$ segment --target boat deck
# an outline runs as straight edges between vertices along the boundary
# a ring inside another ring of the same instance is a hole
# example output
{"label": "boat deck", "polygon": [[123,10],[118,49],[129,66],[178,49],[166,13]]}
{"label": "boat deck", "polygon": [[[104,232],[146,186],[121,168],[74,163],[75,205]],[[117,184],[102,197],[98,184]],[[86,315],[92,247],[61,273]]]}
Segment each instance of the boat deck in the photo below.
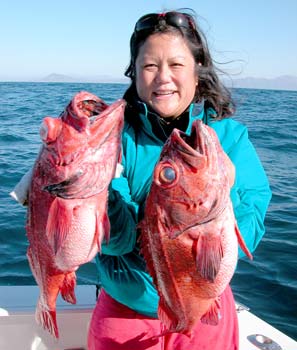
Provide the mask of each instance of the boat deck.
{"label": "boat deck", "polygon": [[[0,349],[7,350],[83,350],[87,350],[87,332],[92,310],[95,304],[95,286],[86,285],[88,286],[77,286],[76,291],[78,304],[74,306],[66,303],[59,297],[57,304],[57,318],[60,335],[60,339],[56,340],[40,327],[36,324],[34,316],[36,302],[38,298],[39,291],[36,286],[4,286],[0,287]],[[255,350],[259,349],[268,350],[297,350],[297,342],[287,336],[251,313],[248,310],[242,309],[239,304],[239,310],[238,314],[240,333],[240,350]]]}

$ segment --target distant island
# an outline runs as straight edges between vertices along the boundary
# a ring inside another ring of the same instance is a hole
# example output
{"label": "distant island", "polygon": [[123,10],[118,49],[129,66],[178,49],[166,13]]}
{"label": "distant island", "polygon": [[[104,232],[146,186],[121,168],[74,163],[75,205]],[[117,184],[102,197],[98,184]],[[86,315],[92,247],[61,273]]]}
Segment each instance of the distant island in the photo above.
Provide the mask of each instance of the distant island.
{"label": "distant island", "polygon": [[[269,79],[265,78],[247,77],[243,78],[238,78],[222,79],[228,87],[239,88],[264,89],[287,90],[297,90],[297,76],[284,75],[278,77]],[[41,82],[68,82],[72,83],[76,82],[87,83],[129,83],[129,79],[124,77],[114,77],[107,75],[99,75],[91,77],[76,77],[53,73],[39,80]]]}
{"label": "distant island", "polygon": [[230,87],[239,88],[266,89],[283,90],[297,90],[297,76],[284,75],[278,77],[269,79],[263,78],[248,77],[244,78],[238,78],[225,81],[226,85]]}
{"label": "distant island", "polygon": [[[230,88],[264,89],[283,90],[288,90],[297,91],[297,76],[288,75],[284,75],[273,78],[267,79],[269,78],[249,77],[237,78],[233,76],[226,76],[222,75],[221,78],[225,85]],[[122,77],[107,75],[79,76],[73,76],[62,74],[53,73],[44,77],[35,79],[28,79],[23,80],[19,79],[9,79],[7,80],[0,77],[0,81],[33,82],[62,83],[110,83],[129,84],[130,80],[122,75]]]}
{"label": "distant island", "polygon": [[115,77],[107,75],[95,75],[91,77],[71,76],[60,74],[53,73],[49,75],[38,80],[40,82],[66,82],[70,83],[74,82],[79,83],[129,83],[129,79],[124,77]]}

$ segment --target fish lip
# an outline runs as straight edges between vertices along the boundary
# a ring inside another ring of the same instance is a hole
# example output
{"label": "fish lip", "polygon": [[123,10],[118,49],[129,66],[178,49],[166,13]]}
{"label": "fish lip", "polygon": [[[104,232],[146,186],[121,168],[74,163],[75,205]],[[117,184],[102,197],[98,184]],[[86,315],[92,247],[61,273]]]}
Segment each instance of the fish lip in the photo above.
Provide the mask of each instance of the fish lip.
{"label": "fish lip", "polygon": [[99,114],[95,116],[96,118],[94,122],[94,123],[98,121],[99,119],[104,118],[106,114],[110,114],[117,110],[117,109],[124,108],[125,108],[126,104],[126,101],[123,99],[119,99],[110,105]]}
{"label": "fish lip", "polygon": [[198,151],[191,146],[184,138],[190,139],[189,138],[192,136],[189,136],[185,133],[177,129],[174,129],[172,132],[171,137],[173,142],[175,143],[179,150],[180,150],[190,155],[196,157],[201,157],[200,146]]}
{"label": "fish lip", "polygon": [[[106,118],[106,114],[109,115],[108,121],[110,122],[111,126],[107,133],[104,134],[104,135],[98,144],[96,150],[100,149],[101,145],[105,143],[106,141],[110,136],[116,127],[122,129],[124,123],[124,119],[122,115],[122,113],[117,114],[116,111],[118,109],[125,108],[127,102],[123,99],[119,99],[111,105],[109,106],[100,114],[98,116],[91,127],[96,127],[98,123],[102,118]],[[118,120],[118,122],[113,122],[114,120]]]}

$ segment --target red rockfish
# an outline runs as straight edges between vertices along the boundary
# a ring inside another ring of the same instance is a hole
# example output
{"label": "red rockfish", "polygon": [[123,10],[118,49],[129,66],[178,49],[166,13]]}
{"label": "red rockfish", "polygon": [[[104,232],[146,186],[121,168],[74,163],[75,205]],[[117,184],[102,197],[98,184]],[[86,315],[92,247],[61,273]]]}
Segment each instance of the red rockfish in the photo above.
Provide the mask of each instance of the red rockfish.
{"label": "red rockfish", "polygon": [[56,319],[56,300],[59,292],[67,302],[76,303],[74,290],[76,283],[75,271],[81,265],[91,260],[100,249],[102,240],[108,240],[110,227],[107,212],[107,200],[108,186],[115,173],[116,166],[120,156],[121,144],[121,133],[123,125],[124,100],[119,100],[109,106],[93,94],[86,92],[76,94],[59,118],[46,117],[43,121],[40,132],[43,145],[34,166],[32,180],[29,188],[27,226],[26,226],[29,243],[27,254],[31,269],[40,290],[40,295],[36,310],[36,320],[55,337],[59,337]]}
{"label": "red rockfish", "polygon": [[199,319],[206,323],[215,325],[219,322],[220,296],[232,278],[237,263],[238,253],[238,242],[246,254],[252,258],[241,236],[237,226],[230,197],[230,187],[226,157],[214,130],[197,120],[193,123],[192,130],[189,136],[175,128],[164,146],[154,172],[152,185],[146,203],[144,219],[140,224],[142,252],[147,263],[148,270],[152,277],[160,297],[158,312],[159,319],[163,322],[168,332],[178,332],[190,335],[193,328]]}

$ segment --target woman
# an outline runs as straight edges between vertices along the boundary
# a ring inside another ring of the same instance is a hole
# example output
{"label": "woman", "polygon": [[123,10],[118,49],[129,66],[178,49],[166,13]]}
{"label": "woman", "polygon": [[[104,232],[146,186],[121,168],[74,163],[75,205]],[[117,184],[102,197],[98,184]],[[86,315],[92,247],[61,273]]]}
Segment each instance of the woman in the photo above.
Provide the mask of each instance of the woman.
{"label": "woman", "polygon": [[241,232],[250,251],[254,250],[264,233],[263,221],[271,195],[267,178],[255,150],[249,140],[246,127],[228,118],[234,113],[235,108],[228,91],[219,81],[205,39],[191,15],[179,12],[169,12],[161,14],[151,14],[141,17],[136,24],[130,43],[131,61],[125,75],[131,78],[131,84],[124,96],[127,102],[123,135],[123,174],[111,182],[109,193],[109,216],[111,224],[110,242],[102,247],[102,254],[97,256],[97,264],[102,288],[91,320],[88,343],[89,350],[122,349],[200,349],[223,350],[238,349],[238,327],[234,299],[229,286],[221,296],[221,319],[217,327],[198,322],[191,339],[182,334],[173,333],[158,337],[163,328],[157,317],[158,296],[139,250],[136,226],[143,216],[145,200],[149,190],[153,171],[163,146],[174,127],[189,133],[193,120],[200,119],[215,130],[225,151],[230,159],[230,175],[233,185],[231,194],[235,215]]}

